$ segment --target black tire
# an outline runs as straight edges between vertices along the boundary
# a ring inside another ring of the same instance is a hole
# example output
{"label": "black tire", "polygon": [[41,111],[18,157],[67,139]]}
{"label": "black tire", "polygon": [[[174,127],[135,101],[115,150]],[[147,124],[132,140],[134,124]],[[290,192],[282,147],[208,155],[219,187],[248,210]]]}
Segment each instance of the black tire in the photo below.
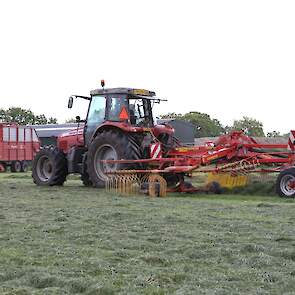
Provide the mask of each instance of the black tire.
{"label": "black tire", "polygon": [[21,172],[21,162],[19,161],[12,161],[11,166],[11,172],[15,173],[16,171],[16,173]]}
{"label": "black tire", "polygon": [[165,173],[164,172],[163,177],[166,181],[167,182],[167,186],[169,189],[173,189],[177,187],[180,183],[184,181],[184,175],[182,174],[173,174]]}
{"label": "black tire", "polygon": [[47,186],[62,185],[66,181],[67,173],[67,162],[66,157],[64,153],[58,150],[58,148],[50,146],[51,147],[46,147],[42,149],[37,153],[33,162],[32,169],[32,176],[35,184],[43,186]]}
{"label": "black tire", "polygon": [[3,163],[0,163],[0,167],[1,165],[3,170],[0,169],[0,172],[6,172],[7,170],[7,164],[5,162],[1,162]]}
{"label": "black tire", "polygon": [[143,166],[139,164],[123,163],[97,163],[101,159],[115,159],[113,160],[119,159],[136,160],[142,158],[140,149],[139,145],[136,141],[130,134],[112,130],[108,130],[110,131],[105,131],[97,135],[97,136],[92,142],[89,148],[87,158],[87,168],[90,180],[95,187],[104,187],[107,179],[106,171],[110,171],[132,169],[139,169]]}
{"label": "black tire", "polygon": [[84,186],[93,186],[93,184],[89,177],[87,166],[87,153],[85,153],[83,157],[83,170],[81,176],[81,181],[82,181]]}
{"label": "black tire", "polygon": [[295,178],[295,167],[292,167],[285,170],[281,171],[277,179],[276,184],[276,190],[277,194],[281,197],[290,198],[294,198],[295,196],[295,188],[290,186],[291,182],[292,182],[294,186]]}
{"label": "black tire", "polygon": [[210,192],[214,194],[222,194],[222,189],[219,183],[215,181],[214,181],[208,184],[208,192]]}
{"label": "black tire", "polygon": [[21,172],[28,172],[28,168],[29,168],[27,161],[22,161],[21,164]]}

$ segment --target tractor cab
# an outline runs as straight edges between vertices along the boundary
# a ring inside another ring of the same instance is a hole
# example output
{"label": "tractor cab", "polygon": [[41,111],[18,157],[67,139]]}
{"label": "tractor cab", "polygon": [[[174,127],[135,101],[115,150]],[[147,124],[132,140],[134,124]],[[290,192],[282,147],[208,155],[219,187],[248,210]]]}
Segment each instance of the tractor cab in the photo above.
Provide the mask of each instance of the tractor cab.
{"label": "tractor cab", "polygon": [[89,106],[86,120],[77,120],[81,122],[85,122],[84,131],[84,136],[85,144],[89,145],[92,140],[100,129],[109,126],[120,128],[128,132],[132,130],[137,131],[139,130],[133,128],[154,128],[154,123],[152,111],[154,103],[160,103],[161,99],[155,97],[155,92],[142,89],[120,88],[114,88],[106,89],[102,89],[97,89],[90,92],[90,97],[80,96],[76,95],[69,98],[68,107],[71,108],[73,104],[73,100],[78,97],[89,100]]}

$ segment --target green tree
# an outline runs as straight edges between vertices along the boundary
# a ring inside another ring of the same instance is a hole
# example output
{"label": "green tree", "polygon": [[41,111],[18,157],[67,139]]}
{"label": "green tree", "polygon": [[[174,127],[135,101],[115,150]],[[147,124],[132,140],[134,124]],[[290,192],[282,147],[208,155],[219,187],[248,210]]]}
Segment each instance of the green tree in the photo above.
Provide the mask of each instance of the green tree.
{"label": "green tree", "polygon": [[190,112],[183,115],[182,114],[170,113],[161,116],[162,119],[178,119],[187,121],[195,125],[195,136],[198,137],[208,137],[219,136],[219,135],[224,133],[224,129],[220,122],[216,119],[212,119],[208,114],[197,112]]}
{"label": "green tree", "polygon": [[50,117],[47,119],[47,124],[57,124],[58,123],[56,118]]}
{"label": "green tree", "polygon": [[35,120],[34,124],[42,125],[43,124],[47,124],[47,119],[44,114],[39,115],[35,116]]}
{"label": "green tree", "polygon": [[65,123],[76,123],[77,122],[76,118],[70,118],[66,120]]}
{"label": "green tree", "polygon": [[183,115],[183,119],[195,125],[196,127],[195,137],[211,137],[218,136],[224,133],[224,129],[219,120],[212,118],[207,114],[205,113],[195,112],[191,112]]}
{"label": "green tree", "polygon": [[34,124],[35,120],[35,117],[32,111],[23,109],[18,107],[12,107],[7,110],[1,109],[0,114],[1,112],[1,121],[3,122],[14,123],[12,122],[18,123],[22,125],[30,124]]}
{"label": "green tree", "polygon": [[57,119],[52,117],[48,119],[46,117],[44,114],[39,115],[35,115],[31,110],[23,109],[19,107],[12,107],[7,110],[1,109],[0,110],[0,119],[2,122],[13,123],[17,123],[21,125],[34,124],[48,124],[57,123]]}
{"label": "green tree", "polygon": [[267,135],[267,137],[281,137],[284,135],[280,135],[282,134],[278,131],[271,131],[273,132],[268,132]]}
{"label": "green tree", "polygon": [[255,119],[244,116],[243,119],[239,120],[235,120],[231,129],[234,130],[243,130],[247,136],[256,136],[261,137],[265,136],[264,134],[263,127],[263,123]]}
{"label": "green tree", "polygon": [[182,119],[183,115],[179,113],[180,114],[177,114],[173,112],[174,113],[169,113],[162,115],[160,115],[160,118],[163,119]]}

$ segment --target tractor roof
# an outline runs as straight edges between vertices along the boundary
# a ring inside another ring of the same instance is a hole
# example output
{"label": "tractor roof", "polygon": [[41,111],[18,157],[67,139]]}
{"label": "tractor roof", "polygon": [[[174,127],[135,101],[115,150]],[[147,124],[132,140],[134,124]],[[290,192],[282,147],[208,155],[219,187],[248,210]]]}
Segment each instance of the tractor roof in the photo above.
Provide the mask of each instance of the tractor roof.
{"label": "tractor roof", "polygon": [[110,88],[106,89],[96,89],[91,91],[90,94],[93,95],[113,94],[127,94],[137,96],[144,96],[151,97],[155,96],[155,92],[143,89],[124,88]]}

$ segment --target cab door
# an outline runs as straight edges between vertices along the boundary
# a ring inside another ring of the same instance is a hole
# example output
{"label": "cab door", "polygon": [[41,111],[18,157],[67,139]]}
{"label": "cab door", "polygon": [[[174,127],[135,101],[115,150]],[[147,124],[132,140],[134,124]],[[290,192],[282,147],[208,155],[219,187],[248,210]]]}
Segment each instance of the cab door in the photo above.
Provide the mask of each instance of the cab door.
{"label": "cab door", "polygon": [[92,96],[88,111],[86,123],[84,129],[84,133],[86,146],[87,144],[88,146],[94,133],[98,126],[102,124],[105,120],[106,114],[106,96],[95,95],[93,96]]}

